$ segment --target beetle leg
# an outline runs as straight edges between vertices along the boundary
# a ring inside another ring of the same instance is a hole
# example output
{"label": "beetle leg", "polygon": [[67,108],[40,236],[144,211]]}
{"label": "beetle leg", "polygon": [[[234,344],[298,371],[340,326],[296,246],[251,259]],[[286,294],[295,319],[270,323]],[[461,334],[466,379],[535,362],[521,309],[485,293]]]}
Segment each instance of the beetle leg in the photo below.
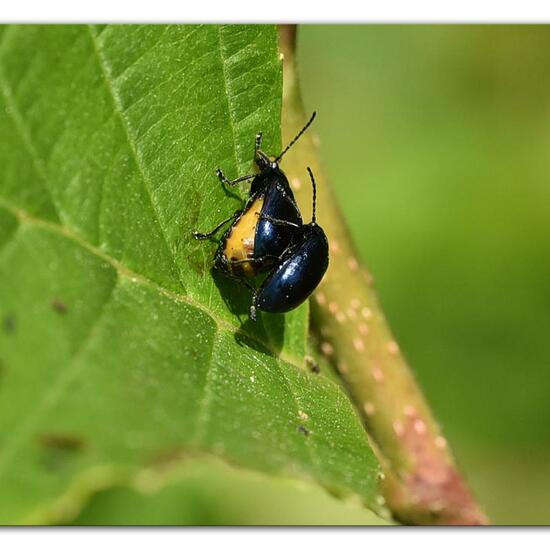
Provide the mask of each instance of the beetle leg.
{"label": "beetle leg", "polygon": [[261,144],[263,135],[261,131],[256,134],[255,143],[255,156],[257,157],[259,152],[261,148]]}
{"label": "beetle leg", "polygon": [[271,160],[261,149],[262,139],[263,135],[261,131],[256,134],[255,145],[255,161],[257,166],[262,170],[267,167],[271,164]]}
{"label": "beetle leg", "polygon": [[256,294],[257,294],[257,290],[250,282],[243,278],[233,275],[230,273],[226,273],[226,276],[236,281],[247,288],[252,294],[253,298],[253,302],[254,302]]}
{"label": "beetle leg", "polygon": [[269,157],[262,151],[258,148],[256,151],[255,161],[258,167],[262,170],[268,166],[269,166],[271,162]]}
{"label": "beetle leg", "polygon": [[232,265],[236,265],[246,263],[263,263],[264,260],[281,260],[281,257],[275,255],[271,255],[267,254],[258,258],[248,258],[236,260],[228,260],[228,263]]}
{"label": "beetle leg", "polygon": [[255,323],[257,320],[257,292],[256,290],[253,294],[252,299],[252,303],[250,307],[250,317]]}
{"label": "beetle leg", "polygon": [[236,263],[241,263],[249,260],[237,260],[231,261],[226,258],[219,249],[216,254],[215,261],[214,265],[216,269],[223,272],[225,276],[240,283],[253,293],[252,294],[256,293],[256,289],[249,281],[242,277],[238,276],[234,274],[228,269],[228,265],[232,265]]}
{"label": "beetle leg", "polygon": [[292,227],[299,228],[303,226],[301,226],[292,222],[285,220],[274,218],[268,215],[261,215],[260,214],[259,219],[267,220],[277,225],[289,226]]}
{"label": "beetle leg", "polygon": [[240,279],[241,284],[243,284],[246,288],[252,292],[253,296],[256,294],[257,290],[254,286],[245,279]]}
{"label": "beetle leg", "polygon": [[254,296],[256,293],[256,289],[250,282],[243,278],[239,277],[229,274],[228,276],[233,279],[237,281],[251,291]]}
{"label": "beetle leg", "polygon": [[206,233],[197,232],[197,231],[193,232],[193,236],[195,239],[202,240],[206,239],[212,236],[222,227],[229,222],[235,219],[240,213],[240,211],[236,211],[233,215],[219,223],[215,228],[210,231]]}
{"label": "beetle leg", "polygon": [[257,176],[255,174],[243,176],[238,178],[234,180],[230,180],[224,175],[219,167],[216,171],[216,175],[222,184],[230,186],[234,186],[242,182],[247,180],[252,179]]}

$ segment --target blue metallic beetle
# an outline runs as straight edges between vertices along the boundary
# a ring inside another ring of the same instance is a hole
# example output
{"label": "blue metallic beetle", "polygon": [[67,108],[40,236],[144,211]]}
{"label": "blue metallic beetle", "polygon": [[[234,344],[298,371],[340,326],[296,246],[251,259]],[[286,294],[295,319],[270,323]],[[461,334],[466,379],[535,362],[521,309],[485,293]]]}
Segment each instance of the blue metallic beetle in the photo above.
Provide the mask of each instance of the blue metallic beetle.
{"label": "blue metallic beetle", "polygon": [[[257,174],[244,176],[230,182],[218,168],[217,175],[223,184],[232,186],[246,180],[253,179],[248,200],[244,208],[235,212],[232,216],[218,224],[214,229],[207,233],[193,232],[195,239],[207,239],[229,222],[233,222],[222,239],[215,256],[214,267],[248,287],[253,293],[253,303],[250,311],[252,319],[256,320],[256,309],[274,312],[290,311],[302,303],[318,284],[326,269],[326,265],[313,263],[310,247],[320,241],[320,234],[324,234],[313,218],[312,223],[304,225],[290,186],[286,177],[279,167],[280,160],[311,124],[316,116],[314,112],[309,121],[278,157],[272,160],[260,150],[262,134],[256,135],[255,162],[261,172]],[[258,275],[267,271],[271,271],[258,290],[248,281]],[[288,287],[288,269],[296,273],[300,272],[301,282],[295,281]],[[286,282],[277,290],[276,280],[282,277]],[[289,264],[291,250],[295,251],[297,257]],[[286,275],[280,270],[282,263],[288,264]],[[328,245],[324,255],[328,266]],[[307,239],[311,239],[308,246],[304,246]],[[279,297],[276,292],[283,292]],[[314,188],[315,184],[310,171]]]}
{"label": "blue metallic beetle", "polygon": [[253,302],[250,312],[252,319],[256,319],[256,309],[274,313],[285,313],[297,307],[307,299],[321,281],[329,265],[329,250],[328,241],[323,230],[316,222],[316,185],[311,169],[307,167],[311,180],[313,189],[313,198],[312,221],[308,224],[295,223],[268,217],[273,224],[289,228],[292,235],[290,244],[281,256],[278,262],[262,283],[258,290],[253,296]]}

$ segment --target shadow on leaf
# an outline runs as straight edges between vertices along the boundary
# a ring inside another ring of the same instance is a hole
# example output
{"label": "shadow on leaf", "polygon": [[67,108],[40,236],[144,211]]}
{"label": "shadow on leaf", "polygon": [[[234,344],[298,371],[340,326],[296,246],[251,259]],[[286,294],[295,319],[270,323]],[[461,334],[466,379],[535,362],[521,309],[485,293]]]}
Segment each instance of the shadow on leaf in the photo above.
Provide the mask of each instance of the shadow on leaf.
{"label": "shadow on leaf", "polygon": [[241,324],[241,331],[235,334],[235,339],[239,344],[248,346],[262,353],[272,356],[280,353],[284,340],[285,323],[283,315],[258,312],[257,322],[252,321],[249,316],[252,299],[250,291],[236,280],[233,280],[212,267],[211,273],[215,283],[226,305],[231,312],[238,317]]}

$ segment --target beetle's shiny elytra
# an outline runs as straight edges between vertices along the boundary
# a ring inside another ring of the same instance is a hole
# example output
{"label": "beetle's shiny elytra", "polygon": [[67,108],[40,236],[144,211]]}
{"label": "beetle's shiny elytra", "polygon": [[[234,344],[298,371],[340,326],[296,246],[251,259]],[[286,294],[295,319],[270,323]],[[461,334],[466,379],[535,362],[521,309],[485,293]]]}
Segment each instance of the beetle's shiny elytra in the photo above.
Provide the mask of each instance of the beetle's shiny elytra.
{"label": "beetle's shiny elytra", "polygon": [[[256,136],[255,162],[260,170],[259,174],[244,176],[230,182],[218,168],[217,175],[222,183],[230,186],[252,179],[249,198],[244,208],[236,212],[207,233],[192,233],[196,239],[207,239],[228,223],[232,222],[221,241],[214,260],[214,267],[245,285],[254,293],[251,317],[255,319],[257,309],[273,312],[289,311],[304,301],[317,285],[328,264],[328,244],[325,252],[321,235],[326,238],[314,219],[310,224],[304,225],[292,191],[285,175],[279,167],[281,158],[306,130],[316,117],[314,112],[309,121],[278,157],[272,160],[260,150],[262,134]],[[258,290],[250,282],[257,274],[271,271]],[[282,282],[287,280],[289,270],[302,274],[286,286]],[[313,185],[315,192],[315,183],[309,170]]]}
{"label": "beetle's shiny elytra", "polygon": [[215,267],[237,278],[252,278],[270,268],[291,242],[287,228],[272,223],[266,217],[286,220],[293,223],[301,223],[301,216],[285,174],[274,163],[270,163],[254,178],[250,197],[243,210],[236,212],[232,224],[222,239],[215,258]]}
{"label": "beetle's shiny elytra", "polygon": [[292,229],[291,243],[284,252],[276,265],[264,280],[259,289],[254,295],[251,310],[251,318],[255,318],[255,310],[259,309],[270,313],[285,313],[297,307],[307,299],[321,281],[329,265],[329,250],[328,241],[323,230],[316,222],[316,187],[314,178],[309,166],[307,169],[311,179],[313,190],[313,207],[312,222],[304,225],[300,224],[292,225],[288,221],[272,219],[272,223],[286,226]]}

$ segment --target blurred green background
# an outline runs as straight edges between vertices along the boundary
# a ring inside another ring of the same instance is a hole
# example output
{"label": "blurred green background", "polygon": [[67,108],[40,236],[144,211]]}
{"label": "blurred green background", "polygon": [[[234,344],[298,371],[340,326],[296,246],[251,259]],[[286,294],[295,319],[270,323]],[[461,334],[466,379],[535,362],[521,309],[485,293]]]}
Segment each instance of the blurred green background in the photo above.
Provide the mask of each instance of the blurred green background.
{"label": "blurred green background", "polygon": [[495,523],[550,523],[550,26],[301,26],[298,42],[299,64],[306,111],[317,109],[322,157],[365,263],[370,267],[389,321],[455,451],[457,459],[480,501]]}

